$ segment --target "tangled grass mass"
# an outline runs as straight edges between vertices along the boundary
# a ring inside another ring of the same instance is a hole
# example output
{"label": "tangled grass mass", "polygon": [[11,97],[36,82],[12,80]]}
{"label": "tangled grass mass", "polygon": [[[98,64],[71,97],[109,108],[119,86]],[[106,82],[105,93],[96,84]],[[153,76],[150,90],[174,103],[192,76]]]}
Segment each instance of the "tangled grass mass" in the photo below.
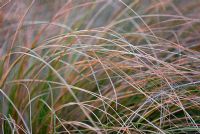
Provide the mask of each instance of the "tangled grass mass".
{"label": "tangled grass mass", "polygon": [[200,7],[200,0],[0,0],[0,7],[0,128],[0,134],[200,134]]}

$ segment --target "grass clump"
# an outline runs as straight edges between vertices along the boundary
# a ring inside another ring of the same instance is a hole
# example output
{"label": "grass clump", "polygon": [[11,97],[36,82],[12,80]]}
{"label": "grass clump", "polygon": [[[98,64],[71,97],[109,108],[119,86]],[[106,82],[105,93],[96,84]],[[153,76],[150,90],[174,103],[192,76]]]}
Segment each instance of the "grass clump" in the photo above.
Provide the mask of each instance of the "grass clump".
{"label": "grass clump", "polygon": [[146,133],[177,134],[200,133],[200,91],[199,87],[200,81],[199,29],[200,25],[198,1],[174,0],[158,1],[154,0],[144,1],[134,0],[71,0],[45,1],[30,0],[26,1],[18,0],[14,1],[2,1],[0,8],[0,57],[0,133],[22,133],[33,134],[56,133],[105,134],[129,134]]}

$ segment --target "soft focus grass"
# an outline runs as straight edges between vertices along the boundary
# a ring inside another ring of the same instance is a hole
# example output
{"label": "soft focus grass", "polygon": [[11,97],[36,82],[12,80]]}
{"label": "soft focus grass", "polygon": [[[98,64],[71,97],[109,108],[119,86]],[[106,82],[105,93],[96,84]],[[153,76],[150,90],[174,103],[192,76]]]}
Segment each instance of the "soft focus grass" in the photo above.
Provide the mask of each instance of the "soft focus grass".
{"label": "soft focus grass", "polygon": [[117,134],[158,133],[167,134],[200,133],[200,51],[200,27],[199,10],[200,1],[194,0],[109,0],[40,0],[26,1],[20,0],[12,1],[0,1],[0,79],[0,133],[25,133],[32,134],[59,133],[106,134]]}

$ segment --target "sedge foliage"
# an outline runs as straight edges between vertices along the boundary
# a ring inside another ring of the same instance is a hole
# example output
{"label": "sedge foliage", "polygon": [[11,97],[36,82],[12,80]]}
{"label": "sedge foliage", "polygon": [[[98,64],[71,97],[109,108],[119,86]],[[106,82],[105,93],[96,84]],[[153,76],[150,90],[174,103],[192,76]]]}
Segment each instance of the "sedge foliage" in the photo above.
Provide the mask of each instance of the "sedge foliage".
{"label": "sedge foliage", "polygon": [[11,0],[0,2],[0,79],[0,133],[33,134],[55,133],[106,134],[143,134],[154,133],[167,134],[200,133],[200,51],[199,36],[200,29],[199,8],[200,2],[196,0],[78,0]]}

